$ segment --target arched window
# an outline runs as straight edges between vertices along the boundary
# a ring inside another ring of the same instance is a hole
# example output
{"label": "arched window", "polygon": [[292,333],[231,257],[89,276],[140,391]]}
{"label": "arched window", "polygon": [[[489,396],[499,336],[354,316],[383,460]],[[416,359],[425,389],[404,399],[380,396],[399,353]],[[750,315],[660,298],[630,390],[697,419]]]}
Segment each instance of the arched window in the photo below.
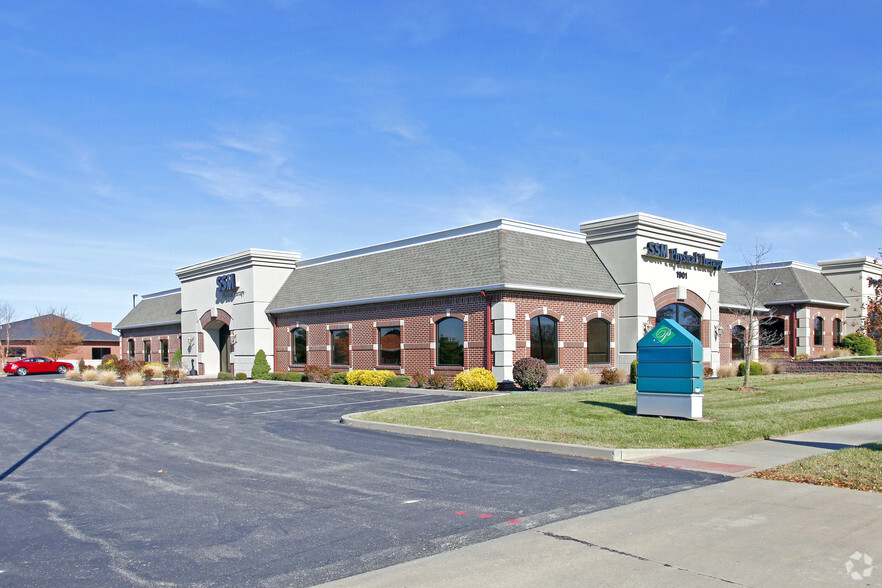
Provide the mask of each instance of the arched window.
{"label": "arched window", "polygon": [[134,339],[128,339],[128,352],[130,362],[135,360],[135,343]]}
{"label": "arched window", "polygon": [[596,318],[591,320],[587,324],[587,363],[610,363],[610,323],[602,319]]}
{"label": "arched window", "polygon": [[659,310],[656,317],[657,322],[666,319],[672,320],[682,326],[689,332],[698,339],[701,340],[701,317],[699,313],[687,305],[679,303],[674,303],[666,306]]}
{"label": "arched window", "polygon": [[553,318],[546,315],[542,315],[530,319],[530,330],[531,352],[532,357],[544,360],[546,364],[553,365],[558,363],[558,322]]}
{"label": "arched window", "polygon": [[307,333],[305,328],[296,328],[291,331],[291,347],[292,353],[291,360],[292,364],[307,364]]}
{"label": "arched window", "polygon": [[824,320],[820,317],[816,317],[814,320],[814,346],[823,346],[823,332]]}
{"label": "arched window", "polygon": [[784,345],[785,338],[784,335],[784,319],[779,317],[770,317],[761,319],[759,327],[760,331],[760,347],[774,347]]}
{"label": "arched window", "polygon": [[746,328],[742,326],[734,326],[732,330],[732,360],[741,360],[745,359],[746,343]]}
{"label": "arched window", "polygon": [[437,365],[442,366],[462,366],[464,359],[464,334],[463,321],[454,317],[448,317],[441,320],[436,323],[436,330],[437,338],[436,342],[437,356]]}
{"label": "arched window", "polygon": [[837,318],[833,320],[833,344],[837,346],[841,345],[842,333],[841,334],[842,324],[840,319]]}

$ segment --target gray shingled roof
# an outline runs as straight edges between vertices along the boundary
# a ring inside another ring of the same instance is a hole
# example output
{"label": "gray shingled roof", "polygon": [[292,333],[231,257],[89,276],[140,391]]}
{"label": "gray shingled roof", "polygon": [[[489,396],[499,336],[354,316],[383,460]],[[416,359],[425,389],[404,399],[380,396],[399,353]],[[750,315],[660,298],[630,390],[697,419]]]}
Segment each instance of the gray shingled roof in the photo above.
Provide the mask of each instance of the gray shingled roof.
{"label": "gray shingled roof", "polygon": [[311,265],[308,259],[294,270],[267,308],[267,312],[420,296],[459,291],[474,291],[489,287],[513,286],[540,291],[572,291],[621,298],[621,291],[592,248],[586,243],[512,230],[496,229],[397,248]]}
{"label": "gray shingled roof", "polygon": [[[16,341],[33,341],[43,337],[37,326],[37,319],[43,317],[34,317],[32,318],[13,322],[8,325],[11,340]],[[74,321],[69,321],[75,325],[78,332],[85,342],[118,342],[119,338],[115,335]],[[0,338],[5,342],[7,324],[0,326]]]}
{"label": "gray shingled roof", "polygon": [[720,306],[730,308],[747,308],[748,302],[743,295],[738,282],[729,273],[721,269],[718,273],[718,279]]}
{"label": "gray shingled roof", "polygon": [[[764,287],[761,297],[764,304],[799,302],[845,307],[849,304],[842,295],[824,275],[819,272],[792,266],[759,268],[760,282]],[[748,286],[752,279],[752,271],[730,271],[729,275],[734,279]]]}
{"label": "gray shingled roof", "polygon": [[116,330],[131,328],[180,323],[181,319],[181,296],[179,291],[174,293],[142,299],[116,326]]}

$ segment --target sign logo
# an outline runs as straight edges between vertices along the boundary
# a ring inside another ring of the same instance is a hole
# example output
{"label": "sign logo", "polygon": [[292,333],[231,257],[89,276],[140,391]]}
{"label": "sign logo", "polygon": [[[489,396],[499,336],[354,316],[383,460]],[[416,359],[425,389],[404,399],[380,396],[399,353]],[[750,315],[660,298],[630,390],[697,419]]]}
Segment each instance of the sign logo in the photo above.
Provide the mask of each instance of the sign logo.
{"label": "sign logo", "polygon": [[235,277],[235,274],[228,274],[217,277],[216,281],[217,287],[220,292],[233,291],[237,289]]}
{"label": "sign logo", "polygon": [[656,242],[648,242],[646,247],[646,256],[657,258],[667,259],[678,264],[684,264],[707,267],[715,271],[720,269],[723,264],[722,260],[711,258],[702,253],[694,252],[690,254],[686,251],[681,253],[676,249],[671,249],[668,245]]}
{"label": "sign logo", "polygon": [[660,344],[666,344],[670,339],[674,337],[675,333],[672,329],[666,326],[659,326],[652,334],[653,338]]}

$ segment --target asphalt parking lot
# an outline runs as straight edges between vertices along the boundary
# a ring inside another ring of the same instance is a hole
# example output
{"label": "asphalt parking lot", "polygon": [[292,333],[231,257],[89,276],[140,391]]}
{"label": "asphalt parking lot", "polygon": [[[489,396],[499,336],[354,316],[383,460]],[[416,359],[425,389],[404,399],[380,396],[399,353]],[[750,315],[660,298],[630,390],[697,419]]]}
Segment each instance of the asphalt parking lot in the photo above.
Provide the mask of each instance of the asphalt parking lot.
{"label": "asphalt parking lot", "polygon": [[240,382],[216,386],[95,389],[71,386],[53,377],[0,378],[0,537],[0,586],[308,586],[471,544],[586,513],[727,480],[721,476],[358,430],[339,424],[339,417],[348,412],[447,400],[436,395]]}

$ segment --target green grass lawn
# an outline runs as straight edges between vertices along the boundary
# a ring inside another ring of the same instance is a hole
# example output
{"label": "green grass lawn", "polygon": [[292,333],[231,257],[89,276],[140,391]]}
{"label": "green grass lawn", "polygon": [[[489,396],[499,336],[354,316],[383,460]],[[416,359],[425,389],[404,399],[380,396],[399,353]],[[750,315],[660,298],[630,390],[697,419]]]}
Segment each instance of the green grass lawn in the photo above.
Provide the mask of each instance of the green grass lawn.
{"label": "green grass lawn", "polygon": [[735,391],[741,384],[740,377],[705,381],[704,421],[693,421],[670,418],[636,416],[636,389],[634,385],[597,388],[585,391],[517,394],[440,404],[363,413],[360,418],[374,421],[595,446],[629,448],[691,448],[714,447],[882,418],[882,374],[782,374],[751,377],[751,385],[762,391]]}
{"label": "green grass lawn", "polygon": [[752,477],[838,487],[882,493],[882,441],[858,447],[840,450],[804,459],[774,468],[751,474]]}

